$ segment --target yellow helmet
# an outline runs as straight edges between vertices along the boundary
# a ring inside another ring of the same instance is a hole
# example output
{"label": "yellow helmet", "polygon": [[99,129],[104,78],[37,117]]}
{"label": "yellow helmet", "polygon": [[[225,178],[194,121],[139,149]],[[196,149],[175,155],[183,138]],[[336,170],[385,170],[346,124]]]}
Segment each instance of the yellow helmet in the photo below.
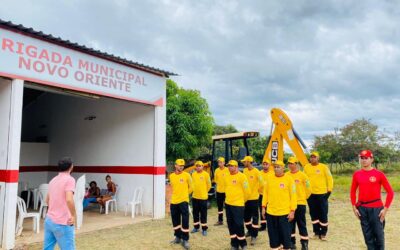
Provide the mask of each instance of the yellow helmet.
{"label": "yellow helmet", "polygon": [[204,163],[201,161],[196,161],[195,164],[195,166],[200,165],[200,166],[204,166]]}
{"label": "yellow helmet", "polygon": [[319,158],[320,156],[318,152],[317,151],[313,151],[310,156],[314,156]]}
{"label": "yellow helmet", "polygon": [[293,157],[289,157],[288,162],[289,163],[294,163],[294,164],[298,162],[298,159],[297,158],[292,156]]}
{"label": "yellow helmet", "polygon": [[241,162],[245,162],[246,161],[251,162],[255,161],[253,159],[253,157],[249,156],[245,156],[243,160],[241,160]]}
{"label": "yellow helmet", "polygon": [[180,166],[184,166],[185,164],[185,160],[183,159],[178,159],[175,161],[175,165],[176,164]]}
{"label": "yellow helmet", "polygon": [[273,165],[277,165],[283,167],[285,166],[284,162],[280,160],[278,160],[274,162]]}
{"label": "yellow helmet", "polygon": [[238,167],[238,162],[235,160],[230,160],[227,165],[228,166],[233,166]]}

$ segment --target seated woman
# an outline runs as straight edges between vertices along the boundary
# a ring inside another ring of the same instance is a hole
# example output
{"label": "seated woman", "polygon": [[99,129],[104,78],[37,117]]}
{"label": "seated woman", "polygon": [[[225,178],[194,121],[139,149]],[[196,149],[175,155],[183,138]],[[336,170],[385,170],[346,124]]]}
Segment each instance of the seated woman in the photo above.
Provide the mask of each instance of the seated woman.
{"label": "seated woman", "polygon": [[87,193],[83,201],[83,209],[85,209],[89,204],[90,203],[95,203],[97,202],[97,198],[100,196],[100,190],[98,186],[97,188],[97,183],[94,181],[93,181],[89,183],[90,187],[87,191]]}
{"label": "seated woman", "polygon": [[107,185],[107,190],[106,194],[102,195],[98,198],[97,197],[97,201],[103,208],[103,212],[104,210],[106,201],[111,200],[115,194],[116,192],[116,185],[113,183],[110,175],[107,175],[105,179],[106,179]]}

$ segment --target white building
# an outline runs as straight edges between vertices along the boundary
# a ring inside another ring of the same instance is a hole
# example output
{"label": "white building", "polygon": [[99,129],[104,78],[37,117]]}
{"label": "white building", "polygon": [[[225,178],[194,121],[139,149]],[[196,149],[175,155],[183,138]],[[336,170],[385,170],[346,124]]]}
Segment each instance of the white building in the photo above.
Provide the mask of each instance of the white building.
{"label": "white building", "polygon": [[105,187],[105,175],[110,174],[119,188],[118,202],[121,208],[132,197],[134,188],[140,186],[144,187],[144,213],[155,218],[163,218],[165,213],[165,193],[166,95],[166,79],[171,73],[129,61],[57,38],[0,20],[0,247],[7,249],[14,248],[16,213],[16,201],[19,183],[33,189],[42,183],[48,183],[57,173],[57,161],[64,156],[72,157],[75,167],[73,176],[78,177],[85,173],[87,182],[96,181],[100,187]]}

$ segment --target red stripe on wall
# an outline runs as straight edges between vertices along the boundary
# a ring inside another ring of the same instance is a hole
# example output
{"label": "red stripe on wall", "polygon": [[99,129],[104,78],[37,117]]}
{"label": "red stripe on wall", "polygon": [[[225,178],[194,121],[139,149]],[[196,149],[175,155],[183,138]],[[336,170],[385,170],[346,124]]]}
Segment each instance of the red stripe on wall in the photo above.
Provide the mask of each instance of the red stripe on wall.
{"label": "red stripe on wall", "polygon": [[[155,175],[164,175],[166,168],[165,166],[158,167],[154,166],[74,166],[73,172],[86,173],[103,173],[126,174],[134,174]],[[57,172],[58,170],[57,166],[20,166],[20,172],[44,172],[48,171],[53,172]]]}
{"label": "red stripe on wall", "polygon": [[18,181],[19,175],[19,171],[17,170],[0,170],[0,182],[11,183],[17,183]]}

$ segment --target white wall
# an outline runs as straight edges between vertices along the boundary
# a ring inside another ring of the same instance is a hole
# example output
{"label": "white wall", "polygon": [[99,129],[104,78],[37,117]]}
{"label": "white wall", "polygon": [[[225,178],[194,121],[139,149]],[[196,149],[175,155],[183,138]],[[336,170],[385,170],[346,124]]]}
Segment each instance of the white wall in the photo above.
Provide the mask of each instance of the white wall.
{"label": "white wall", "polygon": [[[20,166],[33,166],[37,167],[44,166],[49,166],[49,147],[50,147],[48,143],[25,143],[21,143],[20,162]],[[27,182],[29,188],[34,188],[38,187],[41,183],[48,183],[48,172],[20,172],[19,178],[19,182]]]}
{"label": "white wall", "polygon": [[14,249],[15,226],[18,180],[18,175],[20,148],[21,136],[22,110],[23,87],[24,81],[15,79],[11,81],[0,78],[0,153],[0,168],[3,172],[1,177],[0,186],[0,247],[7,249]]}
{"label": "white wall", "polygon": [[[41,113],[47,115],[41,117],[41,121],[49,121],[46,126],[49,143],[49,165],[55,166],[60,158],[64,156],[72,157],[76,166],[133,166],[153,166],[154,148],[154,107],[135,103],[105,98],[97,100],[53,94],[46,94],[37,100],[35,104],[28,107],[24,113]],[[119,203],[120,208],[132,197],[134,188],[140,185],[145,188],[144,201],[144,209],[146,214],[153,215],[153,175],[116,174],[110,173],[115,183],[120,186]],[[101,187],[105,187],[104,177],[107,173],[89,173],[86,177],[87,182],[95,180]],[[24,122],[29,123],[36,117],[26,116]],[[48,180],[55,176],[57,172],[49,172]],[[89,116],[96,116],[95,120],[84,120]],[[28,132],[23,133],[30,138],[35,138]],[[83,173],[74,173],[75,178]]]}

